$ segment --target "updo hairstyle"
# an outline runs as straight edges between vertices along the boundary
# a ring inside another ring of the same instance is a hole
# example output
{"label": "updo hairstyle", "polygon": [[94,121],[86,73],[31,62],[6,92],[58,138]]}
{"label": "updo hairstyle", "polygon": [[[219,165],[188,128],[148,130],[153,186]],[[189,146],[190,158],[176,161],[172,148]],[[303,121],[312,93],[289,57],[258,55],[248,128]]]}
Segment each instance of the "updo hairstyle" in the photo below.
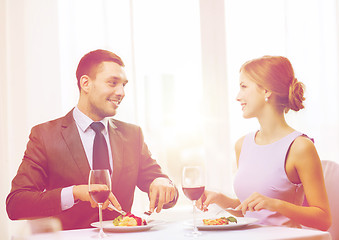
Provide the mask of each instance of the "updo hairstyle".
{"label": "updo hairstyle", "polygon": [[290,62],[287,58],[280,56],[263,56],[263,57],[255,59],[248,61],[241,66],[240,72],[245,73],[247,76],[261,87],[268,90],[272,92],[272,97],[274,98],[278,108],[283,110],[287,113],[291,109],[297,111],[304,108],[303,101],[305,100],[304,95],[304,84],[296,79],[294,75],[294,71],[292,66]]}

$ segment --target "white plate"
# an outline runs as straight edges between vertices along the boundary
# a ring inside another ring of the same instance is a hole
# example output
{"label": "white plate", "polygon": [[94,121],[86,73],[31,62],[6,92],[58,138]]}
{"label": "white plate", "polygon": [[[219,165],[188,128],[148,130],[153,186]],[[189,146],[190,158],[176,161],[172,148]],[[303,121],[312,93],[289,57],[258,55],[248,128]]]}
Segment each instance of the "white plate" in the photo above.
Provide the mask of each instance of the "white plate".
{"label": "white plate", "polygon": [[[151,229],[151,228],[159,225],[164,223],[163,221],[157,220],[150,220],[147,225],[137,226],[116,226],[113,224],[113,220],[108,220],[110,221],[104,221],[102,222],[104,231],[119,232],[130,232],[145,231]],[[93,222],[95,223],[91,223],[91,226],[96,228],[100,228],[100,222]]]}
{"label": "white plate", "polygon": [[[241,217],[236,217],[236,218],[238,222],[236,223],[230,223],[226,225],[204,225],[202,219],[197,219],[196,223],[199,230],[225,230],[238,229],[254,223],[258,221],[259,220],[255,218]],[[193,220],[189,222],[189,225],[193,226]],[[212,219],[214,218],[210,218],[208,219]]]}

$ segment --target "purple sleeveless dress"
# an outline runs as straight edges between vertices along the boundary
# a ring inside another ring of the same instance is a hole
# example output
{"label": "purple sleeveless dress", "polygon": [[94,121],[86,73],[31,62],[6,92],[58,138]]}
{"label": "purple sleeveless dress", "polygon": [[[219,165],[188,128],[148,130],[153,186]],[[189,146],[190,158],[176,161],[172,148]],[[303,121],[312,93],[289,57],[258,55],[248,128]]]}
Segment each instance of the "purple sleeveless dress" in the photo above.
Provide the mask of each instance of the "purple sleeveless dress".
{"label": "purple sleeveless dress", "polygon": [[[257,192],[268,197],[279,199],[301,206],[304,198],[304,193],[302,185],[292,183],[288,178],[285,171],[285,162],[288,151],[291,145],[296,138],[303,135],[302,133],[295,131],[273,143],[265,145],[259,145],[255,143],[255,132],[246,135],[242,147],[239,159],[239,166],[234,181],[234,189],[237,196],[241,202],[248,198],[252,193]],[[276,212],[272,212],[265,209],[254,212],[247,211],[244,217],[251,217],[259,219],[259,224],[270,225],[274,225],[294,227],[299,227],[301,226],[290,219]]]}

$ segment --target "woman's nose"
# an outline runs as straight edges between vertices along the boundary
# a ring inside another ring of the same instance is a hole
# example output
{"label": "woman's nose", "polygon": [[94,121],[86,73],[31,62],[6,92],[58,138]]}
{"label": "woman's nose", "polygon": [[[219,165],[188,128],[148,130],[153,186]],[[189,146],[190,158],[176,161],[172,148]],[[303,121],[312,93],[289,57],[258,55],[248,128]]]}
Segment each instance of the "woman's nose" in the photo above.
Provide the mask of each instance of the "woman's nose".
{"label": "woman's nose", "polygon": [[240,101],[240,92],[239,92],[236,97],[236,101]]}

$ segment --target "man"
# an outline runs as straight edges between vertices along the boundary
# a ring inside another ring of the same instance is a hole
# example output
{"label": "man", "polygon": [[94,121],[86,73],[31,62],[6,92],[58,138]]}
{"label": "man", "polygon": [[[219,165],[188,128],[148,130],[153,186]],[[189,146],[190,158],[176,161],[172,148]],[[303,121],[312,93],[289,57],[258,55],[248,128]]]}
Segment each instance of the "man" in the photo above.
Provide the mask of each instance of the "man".
{"label": "man", "polygon": [[[64,229],[73,229],[90,227],[90,223],[98,220],[97,204],[89,196],[87,183],[90,169],[94,169],[95,162],[94,145],[96,134],[102,134],[105,138],[103,146],[107,149],[107,167],[112,173],[112,191],[109,196],[109,201],[105,201],[103,215],[105,219],[113,219],[119,214],[114,211],[109,211],[107,207],[110,201],[118,210],[130,211],[133,202],[134,192],[136,186],[149,194],[150,202],[150,211],[157,211],[174,206],[178,196],[178,191],[166,175],[162,173],[161,168],[152,157],[144,141],[141,129],[137,126],[112,119],[125,95],[124,88],[128,81],[125,74],[123,61],[114,53],[104,50],[98,50],[87,53],[80,61],[76,73],[80,95],[78,105],[65,116],[55,120],[38,125],[32,128],[28,144],[21,164],[15,177],[12,182],[12,189],[6,200],[6,207],[9,218],[13,220],[53,216],[60,220]],[[98,133],[91,127],[93,122],[100,123],[103,129]]]}

